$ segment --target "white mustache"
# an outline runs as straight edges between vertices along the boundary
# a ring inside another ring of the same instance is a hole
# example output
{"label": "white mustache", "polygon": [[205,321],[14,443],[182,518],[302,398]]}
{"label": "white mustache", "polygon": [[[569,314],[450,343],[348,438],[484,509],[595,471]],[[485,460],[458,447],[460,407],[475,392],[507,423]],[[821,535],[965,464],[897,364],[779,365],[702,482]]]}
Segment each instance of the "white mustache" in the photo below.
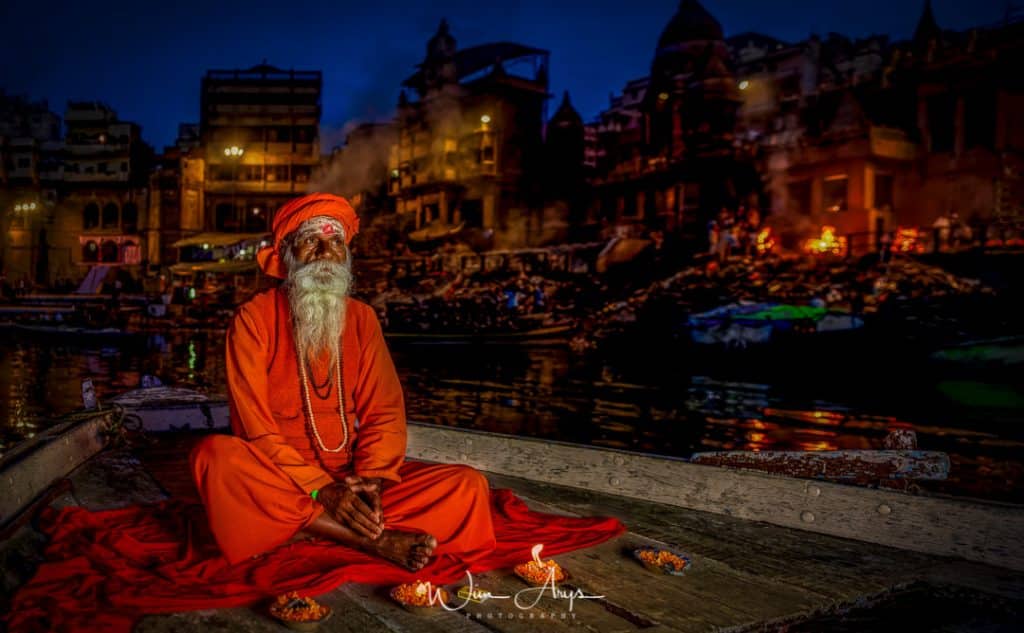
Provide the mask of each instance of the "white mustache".
{"label": "white mustache", "polygon": [[346,312],[346,298],[351,287],[352,276],[349,264],[323,260],[319,260],[307,264],[291,268],[286,284],[293,321],[297,351],[304,356],[319,357],[325,350],[330,353],[332,366],[337,360],[339,338],[344,328]]}

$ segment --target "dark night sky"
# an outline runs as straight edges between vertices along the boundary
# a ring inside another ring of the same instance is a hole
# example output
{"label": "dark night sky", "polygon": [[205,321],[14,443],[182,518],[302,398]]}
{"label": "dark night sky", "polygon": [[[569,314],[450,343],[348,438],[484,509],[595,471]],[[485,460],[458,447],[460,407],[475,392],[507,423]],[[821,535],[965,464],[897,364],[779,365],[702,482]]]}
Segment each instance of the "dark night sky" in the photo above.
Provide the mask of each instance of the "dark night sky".
{"label": "dark night sky", "polygon": [[[551,51],[551,114],[556,108],[562,91],[566,88],[586,121],[607,105],[609,92],[620,89],[627,80],[647,74],[657,38],[677,8],[679,0],[522,0],[518,2],[489,0],[380,0],[360,3],[320,0],[293,0],[280,2],[197,0],[86,2],[0,1],[0,23],[5,27],[0,42],[0,87],[11,93],[46,99],[61,116],[67,99],[106,101],[124,119],[142,124],[144,138],[158,149],[173,141],[179,121],[198,121],[200,77],[210,68],[247,68],[264,60],[281,68],[324,70],[323,151],[339,143],[342,124],[354,118],[387,118],[392,112],[402,79],[413,71],[441,17],[447,17],[460,48],[490,41],[511,40]],[[791,41],[834,31],[853,37],[885,32],[898,40],[911,36],[924,0],[854,0],[836,3],[819,0],[704,0],[703,5],[721,21],[727,35],[753,30]],[[992,23],[1002,18],[1007,0],[933,0],[939,26],[958,29]]]}

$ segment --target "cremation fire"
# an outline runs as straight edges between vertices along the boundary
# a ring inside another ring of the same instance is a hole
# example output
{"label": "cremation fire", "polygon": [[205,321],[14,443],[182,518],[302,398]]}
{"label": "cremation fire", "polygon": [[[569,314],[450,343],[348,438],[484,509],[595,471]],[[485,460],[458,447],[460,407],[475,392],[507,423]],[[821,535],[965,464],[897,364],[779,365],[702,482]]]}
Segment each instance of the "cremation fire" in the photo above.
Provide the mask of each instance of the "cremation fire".
{"label": "cremation fire", "polygon": [[829,254],[834,255],[840,255],[845,252],[847,245],[847,238],[835,235],[836,228],[828,225],[822,227],[820,237],[812,238],[804,242],[804,251],[812,254],[821,255]]}

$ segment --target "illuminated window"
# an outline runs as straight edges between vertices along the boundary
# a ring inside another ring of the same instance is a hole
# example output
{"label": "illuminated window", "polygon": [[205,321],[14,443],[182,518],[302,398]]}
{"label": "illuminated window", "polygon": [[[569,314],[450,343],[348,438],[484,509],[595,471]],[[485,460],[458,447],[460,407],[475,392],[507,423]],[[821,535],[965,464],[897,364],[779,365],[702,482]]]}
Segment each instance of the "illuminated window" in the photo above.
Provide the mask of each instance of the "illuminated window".
{"label": "illuminated window", "polygon": [[838,212],[847,210],[848,180],[846,175],[827,177],[823,184],[823,205],[825,210],[829,212]]}

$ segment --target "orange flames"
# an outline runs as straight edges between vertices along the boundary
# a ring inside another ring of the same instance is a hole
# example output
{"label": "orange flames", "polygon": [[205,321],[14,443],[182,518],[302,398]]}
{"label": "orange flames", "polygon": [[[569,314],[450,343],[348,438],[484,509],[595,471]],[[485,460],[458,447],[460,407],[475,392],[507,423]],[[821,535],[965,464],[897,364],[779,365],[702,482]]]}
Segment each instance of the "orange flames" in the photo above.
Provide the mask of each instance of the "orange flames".
{"label": "orange flames", "polygon": [[808,239],[804,244],[804,251],[812,254],[821,255],[829,254],[834,255],[841,255],[846,251],[847,241],[845,237],[835,235],[836,227],[828,226],[822,226],[820,237]]}
{"label": "orange flames", "polygon": [[921,234],[919,230],[915,228],[905,228],[899,227],[896,231],[891,248],[892,252],[907,253],[923,253],[925,250],[925,246],[921,238]]}
{"label": "orange flames", "polygon": [[760,256],[771,252],[774,248],[776,243],[769,227],[766,227],[757,234],[756,243],[756,251]]}

